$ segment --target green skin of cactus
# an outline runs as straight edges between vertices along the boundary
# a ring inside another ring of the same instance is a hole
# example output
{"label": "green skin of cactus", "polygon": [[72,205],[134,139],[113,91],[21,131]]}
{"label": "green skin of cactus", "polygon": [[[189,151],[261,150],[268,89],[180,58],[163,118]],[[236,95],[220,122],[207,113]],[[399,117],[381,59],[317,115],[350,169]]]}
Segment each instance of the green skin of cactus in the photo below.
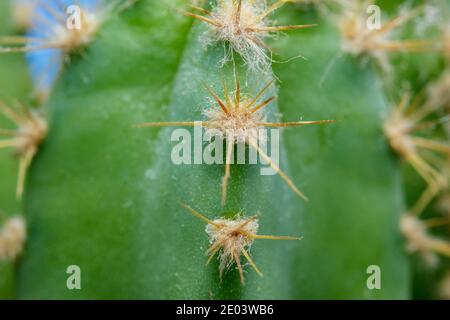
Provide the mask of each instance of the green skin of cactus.
{"label": "green skin of cactus", "polygon": [[[232,165],[226,207],[220,206],[220,187],[224,165],[174,165],[170,159],[172,129],[136,129],[134,125],[146,122],[192,120],[201,120],[208,96],[197,79],[210,84],[219,91],[221,75],[232,82],[234,72],[230,66],[220,67],[223,50],[221,45],[205,48],[201,38],[207,27],[175,13],[173,7],[184,7],[187,1],[143,1],[106,24],[83,56],[72,58],[48,103],[50,127],[49,135],[30,169],[24,202],[29,226],[28,241],[18,269],[17,296],[23,299],[44,298],[88,299],[123,298],[182,299],[277,299],[347,298],[360,299],[407,299],[410,295],[409,268],[398,228],[399,216],[404,210],[398,161],[390,151],[381,131],[387,103],[375,73],[350,57],[339,59],[323,82],[321,77],[340,46],[337,30],[311,13],[302,15],[298,10],[282,9],[275,17],[280,24],[319,23],[317,28],[293,32],[271,43],[281,57],[290,58],[301,53],[310,59],[274,65],[274,73],[281,81],[278,89],[271,89],[266,96],[278,95],[278,102],[270,104],[271,118],[280,111],[284,121],[323,119],[337,119],[337,123],[324,126],[293,128],[283,130],[280,166],[310,198],[309,204],[295,196],[278,176],[261,176],[257,165]],[[245,266],[245,286],[240,283],[238,272],[233,268],[220,279],[217,260],[206,266],[205,251],[209,245],[204,223],[181,208],[179,202],[188,204],[210,218],[231,217],[242,211],[249,215],[261,212],[259,234],[304,236],[302,241],[278,241],[256,240],[250,253],[264,275],[261,279],[249,266]],[[248,72],[237,56],[238,73],[247,80],[242,82],[242,91],[250,92],[272,77]],[[81,267],[82,290],[68,290],[66,269],[73,264]],[[366,269],[372,265],[380,266],[383,285],[380,290],[368,290]]]}
{"label": "green skin of cactus", "polygon": [[[24,58],[16,55],[17,56],[2,56],[0,60],[0,96],[2,100],[10,98],[22,100],[27,98],[31,87]],[[9,149],[2,149],[0,152],[0,227],[12,215],[21,213],[20,201],[16,201],[15,191],[17,176],[17,161],[11,156],[13,152]],[[0,299],[13,298],[15,295],[15,285],[14,281],[15,275],[15,269],[13,263],[4,261],[0,263]],[[0,3],[0,20],[2,23],[0,26],[0,34],[10,34],[15,31],[8,18],[7,13],[9,9],[7,0]],[[13,124],[1,114],[0,119],[0,127],[14,129]]]}
{"label": "green skin of cactus", "polygon": [[[404,211],[402,196],[402,183],[397,159],[390,151],[382,132],[382,124],[388,111],[388,107],[379,78],[375,72],[356,59],[345,55],[336,59],[336,55],[340,50],[340,38],[335,27],[319,19],[319,27],[282,38],[274,45],[285,57],[294,56],[300,52],[309,59],[305,62],[289,64],[274,64],[274,72],[282,81],[279,103],[281,112],[286,120],[294,116],[301,109],[305,118],[317,118],[332,117],[339,122],[329,128],[318,127],[309,131],[285,130],[285,141],[294,180],[303,182],[311,200],[304,208],[304,241],[297,257],[298,270],[295,281],[298,285],[295,298],[386,298],[403,299],[409,297],[409,270],[403,247],[403,242],[398,230],[400,214]],[[382,290],[369,290],[364,283],[367,276],[364,269],[374,264],[381,268],[383,277]],[[300,15],[284,8],[277,18],[280,25],[294,24],[298,21],[309,21],[310,14]],[[312,273],[320,275],[313,278]],[[310,270],[305,273],[299,270]]]}

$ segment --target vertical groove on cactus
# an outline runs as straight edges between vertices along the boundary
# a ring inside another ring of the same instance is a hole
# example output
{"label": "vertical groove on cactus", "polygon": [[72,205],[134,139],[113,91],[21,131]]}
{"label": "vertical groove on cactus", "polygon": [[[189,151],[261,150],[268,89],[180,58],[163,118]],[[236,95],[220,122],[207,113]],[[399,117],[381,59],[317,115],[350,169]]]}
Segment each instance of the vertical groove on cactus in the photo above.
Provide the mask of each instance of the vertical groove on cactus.
{"label": "vertical groove on cactus", "polygon": [[[285,131],[285,138],[288,154],[294,175],[303,179],[311,199],[306,205],[304,211],[302,250],[298,250],[293,268],[297,270],[294,276],[296,298],[310,298],[351,299],[356,297],[405,299],[409,297],[409,269],[398,229],[400,215],[404,210],[400,172],[384,139],[382,129],[383,117],[387,112],[387,103],[380,80],[372,69],[361,65],[359,60],[344,55],[337,59],[328,72],[327,67],[339,51],[341,45],[338,31],[325,17],[318,21],[319,28],[283,39],[273,44],[283,58],[301,51],[308,60],[303,63],[274,65],[275,74],[283,81],[279,97],[281,111],[285,118],[291,117],[301,109],[307,117],[328,117],[338,120],[335,126],[320,127],[310,131]],[[383,290],[368,290],[365,283],[367,275],[365,271],[370,265],[378,265],[383,271]],[[281,24],[292,24],[298,20],[305,21],[313,17],[311,13],[283,10],[277,17]]]}
{"label": "vertical groove on cactus", "polygon": [[[50,116],[50,127],[49,136],[32,166],[26,197],[26,211],[30,218],[30,233],[27,252],[20,267],[18,281],[20,297],[78,297],[82,295],[89,298],[140,297],[149,295],[148,285],[143,277],[150,272],[147,264],[129,262],[145,258],[148,248],[139,245],[139,230],[142,217],[152,212],[152,206],[144,205],[144,183],[150,178],[148,168],[157,156],[157,145],[150,136],[139,133],[132,125],[148,119],[150,114],[162,116],[165,112],[171,84],[190,23],[187,19],[174,15],[172,0],[140,3],[137,10],[131,9],[108,22],[102,31],[102,36],[86,52],[84,56],[72,58],[71,66],[63,76],[49,102]],[[82,268],[86,285],[82,293],[68,291],[65,287],[65,268],[76,263]],[[158,224],[147,224],[146,235],[158,229]],[[111,274],[125,274],[116,281],[109,281]],[[38,280],[46,278],[47,288],[43,291]],[[117,182],[116,187],[111,188],[111,178]],[[104,259],[92,260],[92,253]],[[28,270],[34,270],[32,278]],[[177,1],[178,6],[185,1]],[[68,241],[58,241],[61,237]],[[68,236],[76,233],[81,236]]]}

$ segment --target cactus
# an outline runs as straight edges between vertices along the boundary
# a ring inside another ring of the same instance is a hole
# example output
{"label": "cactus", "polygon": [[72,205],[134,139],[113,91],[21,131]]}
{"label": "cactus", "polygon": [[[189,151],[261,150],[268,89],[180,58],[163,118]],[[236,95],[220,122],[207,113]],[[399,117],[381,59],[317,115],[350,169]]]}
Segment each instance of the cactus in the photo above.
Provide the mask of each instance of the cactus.
{"label": "cactus", "polygon": [[[427,26],[427,9],[440,7],[439,15],[445,17],[448,3],[437,0],[425,8],[416,3],[406,12],[390,2],[353,1],[251,0],[199,1],[180,0],[100,1],[76,1],[81,7],[81,29],[71,29],[63,23],[70,0],[36,0],[31,17],[14,4],[17,27],[1,29],[5,36],[0,38],[0,74],[22,74],[25,69],[21,54],[26,53],[31,79],[20,78],[12,84],[0,79],[0,92],[33,108],[20,118],[33,119],[32,135],[19,121],[14,143],[27,131],[27,148],[0,140],[0,146],[13,146],[22,160],[18,174],[7,154],[1,148],[0,223],[0,261],[0,297],[27,299],[398,299],[448,297],[448,208],[446,204],[449,147],[445,116],[449,108],[448,65],[448,35],[444,17]],[[368,27],[368,5],[379,4],[383,23],[375,30]],[[23,218],[4,218],[20,211],[14,196],[16,181],[28,232],[24,235]],[[70,288],[68,281],[73,265],[81,271],[81,288]],[[381,288],[372,288],[368,279],[373,269],[381,271]],[[260,159],[260,164],[238,163],[241,151]],[[256,131],[261,128],[278,129],[263,137]],[[12,114],[9,102],[1,103],[5,115]],[[440,262],[439,266],[417,267],[431,260]],[[28,23],[43,16],[47,23]],[[419,33],[412,25],[424,25]],[[26,35],[16,35],[28,26]],[[437,202],[447,218],[437,211]]]}
{"label": "cactus", "polygon": [[[0,299],[10,299],[15,297],[15,272],[16,266],[11,259],[3,259],[7,256],[12,258],[23,249],[16,246],[21,243],[20,234],[14,232],[16,226],[22,227],[20,218],[21,210],[20,201],[17,201],[15,194],[17,177],[17,168],[16,161],[11,156],[11,152],[6,152],[0,151],[0,217]],[[18,56],[3,56],[0,60],[0,95],[4,100],[13,99],[26,99],[31,89],[31,84],[28,79],[26,63],[24,57]],[[0,3],[0,19],[5,22],[0,25],[0,32],[3,34],[9,34],[13,33],[15,29],[12,23],[6,23],[9,10],[6,2]],[[11,123],[3,117],[0,117],[0,127],[11,128]]]}

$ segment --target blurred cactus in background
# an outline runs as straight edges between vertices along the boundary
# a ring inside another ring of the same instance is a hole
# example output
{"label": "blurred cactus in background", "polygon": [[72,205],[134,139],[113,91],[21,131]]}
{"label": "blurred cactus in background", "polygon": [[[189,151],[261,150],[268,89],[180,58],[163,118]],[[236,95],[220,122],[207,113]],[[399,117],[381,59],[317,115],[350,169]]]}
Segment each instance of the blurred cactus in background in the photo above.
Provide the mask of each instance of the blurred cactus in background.
{"label": "blurred cactus in background", "polygon": [[[13,0],[0,2],[0,214],[0,298],[43,299],[449,299],[450,215],[449,167],[450,53],[450,1],[290,0],[134,0],[45,0],[23,1]],[[199,161],[194,144],[200,131],[200,146],[211,153],[208,161]],[[260,159],[260,164],[239,163],[239,149]],[[81,289],[69,286],[72,270],[81,270]],[[271,135],[261,139],[257,130],[270,128]],[[183,160],[173,162],[174,154]]]}

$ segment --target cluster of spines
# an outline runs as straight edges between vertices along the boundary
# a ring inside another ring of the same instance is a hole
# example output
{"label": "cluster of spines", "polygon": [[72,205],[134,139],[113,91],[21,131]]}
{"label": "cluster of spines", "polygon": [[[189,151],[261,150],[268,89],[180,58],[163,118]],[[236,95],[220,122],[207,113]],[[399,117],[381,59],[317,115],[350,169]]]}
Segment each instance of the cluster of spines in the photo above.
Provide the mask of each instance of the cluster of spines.
{"label": "cluster of spines", "polygon": [[220,277],[222,278],[223,272],[230,268],[235,263],[242,283],[244,283],[244,272],[241,260],[242,255],[259,276],[264,276],[248,253],[255,239],[278,240],[299,240],[302,238],[286,236],[258,235],[258,215],[247,217],[240,215],[232,219],[219,218],[213,220],[209,219],[192,208],[188,205],[182,204],[182,206],[192,214],[203,221],[207,224],[205,230],[209,237],[210,246],[206,252],[209,257],[206,264],[208,265],[215,256],[219,253],[219,265]]}

